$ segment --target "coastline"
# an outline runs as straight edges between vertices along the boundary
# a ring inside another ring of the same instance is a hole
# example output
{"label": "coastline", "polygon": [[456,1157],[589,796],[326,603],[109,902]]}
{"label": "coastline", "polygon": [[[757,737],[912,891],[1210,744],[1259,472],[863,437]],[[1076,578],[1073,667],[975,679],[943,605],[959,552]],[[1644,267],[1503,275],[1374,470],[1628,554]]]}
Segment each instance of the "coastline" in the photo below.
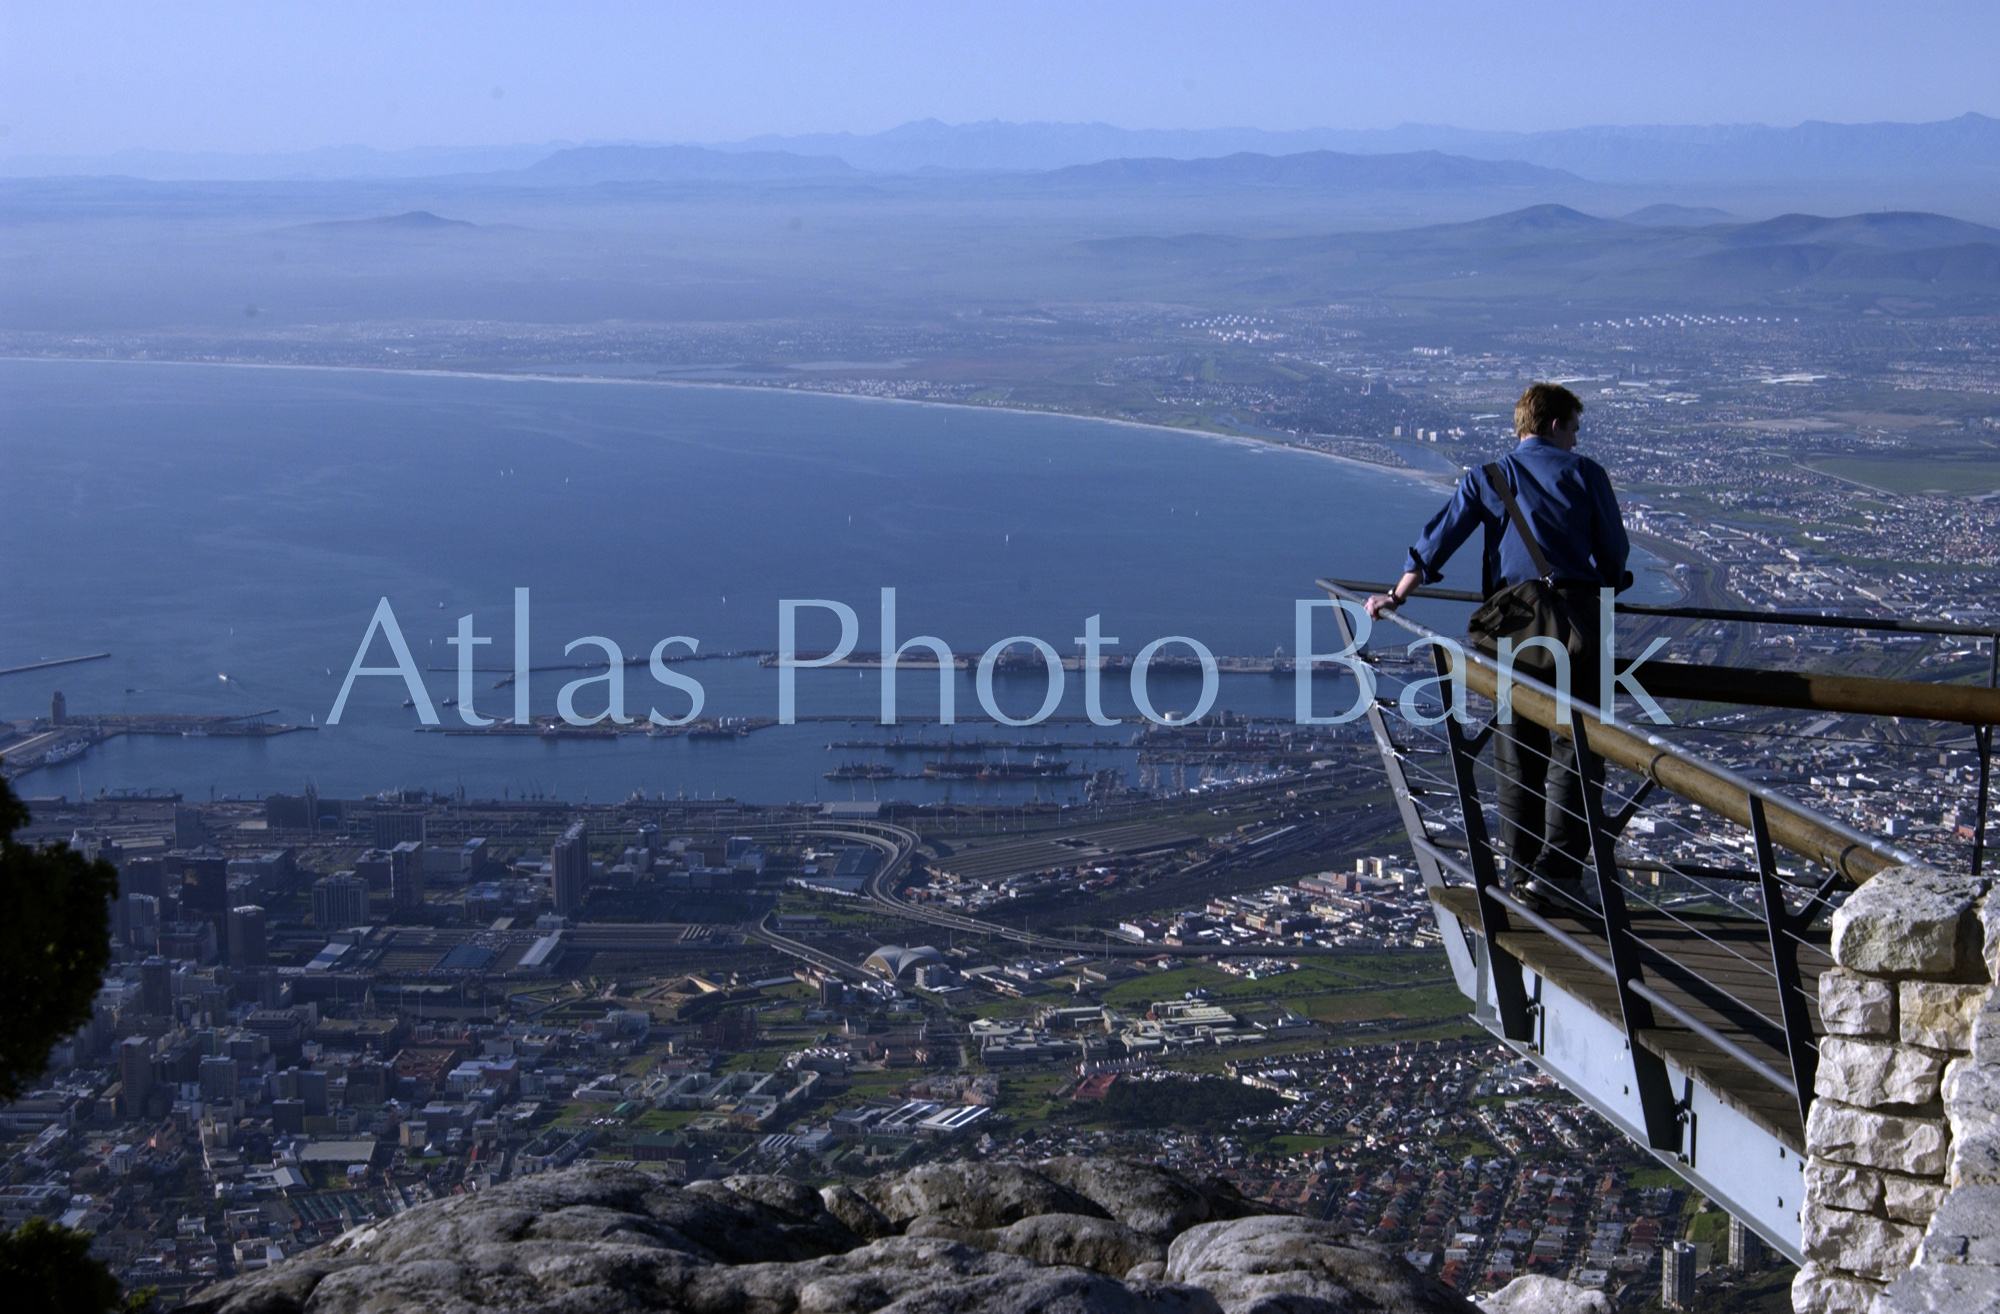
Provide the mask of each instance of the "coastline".
{"label": "coastline", "polygon": [[883,397],[812,387],[789,387],[722,381],[536,372],[505,372],[377,365],[331,365],[287,362],[229,361],[48,355],[0,355],[0,363],[39,363],[187,367],[284,371],[289,370],[497,381],[726,389],[766,394],[807,395],[859,402],[928,407],[961,411],[996,412],[1106,424],[1207,439],[1264,451],[1290,452],[1447,489],[1456,481],[1439,473],[1384,465],[1248,434],[1226,433],[1070,411],[1001,404],[956,402],[922,398]]}

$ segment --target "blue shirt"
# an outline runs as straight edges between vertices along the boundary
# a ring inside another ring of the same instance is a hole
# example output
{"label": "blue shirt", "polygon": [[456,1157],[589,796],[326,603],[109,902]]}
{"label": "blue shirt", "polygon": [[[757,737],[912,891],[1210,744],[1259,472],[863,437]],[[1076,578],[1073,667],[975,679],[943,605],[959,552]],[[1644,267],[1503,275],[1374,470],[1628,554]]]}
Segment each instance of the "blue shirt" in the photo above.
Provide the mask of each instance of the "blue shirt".
{"label": "blue shirt", "polygon": [[[1536,437],[1528,437],[1498,463],[1558,582],[1627,588],[1632,580],[1626,568],[1630,545],[1608,476],[1596,462]],[[1481,592],[1488,597],[1504,588],[1538,577],[1530,552],[1510,526],[1505,503],[1490,487],[1481,466],[1470,469],[1445,507],[1432,518],[1408,553],[1405,568],[1429,584],[1442,580],[1442,568],[1478,527],[1484,529]]]}

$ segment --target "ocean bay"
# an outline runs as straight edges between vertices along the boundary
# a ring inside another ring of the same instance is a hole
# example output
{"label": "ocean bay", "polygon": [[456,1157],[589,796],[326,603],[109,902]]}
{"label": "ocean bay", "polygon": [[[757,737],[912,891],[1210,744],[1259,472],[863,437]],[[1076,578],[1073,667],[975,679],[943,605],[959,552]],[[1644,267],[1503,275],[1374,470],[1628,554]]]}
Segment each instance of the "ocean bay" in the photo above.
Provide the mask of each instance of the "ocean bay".
{"label": "ocean bay", "polygon": [[[0,528],[0,666],[108,650],[104,661],[0,677],[0,717],[46,716],[56,689],[74,713],[230,714],[312,725],[325,720],[379,599],[389,598],[434,701],[455,697],[458,617],[475,616],[480,667],[510,670],[514,589],[534,595],[533,665],[561,666],[570,640],[602,635],[640,658],[670,634],[697,638],[704,656],[775,648],[780,598],[840,600],[860,614],[858,649],[875,648],[878,591],[897,589],[899,639],[932,634],[969,660],[1008,636],[1031,635],[1070,655],[1093,614],[1125,655],[1164,635],[1192,636],[1220,655],[1293,649],[1293,599],[1312,596],[1315,575],[1390,575],[1441,491],[1407,476],[1236,439],[1009,410],[886,403],[797,392],[636,382],[133,363],[0,361],[0,450],[19,508]],[[346,797],[398,788],[606,800],[638,790],[772,802],[817,797],[970,797],[961,781],[823,782],[820,774],[869,755],[825,746],[893,733],[842,719],[768,728],[725,742],[631,734],[609,741],[419,733],[398,679],[359,679],[339,725],[271,738],[117,736],[75,761],[22,776],[27,795],[161,787],[196,797],[317,789]],[[956,676],[958,727],[939,728],[936,672],[906,669],[898,685],[904,733],[998,739],[1103,742],[1105,749],[1062,752],[1080,771],[1131,764],[1135,711],[1122,673],[1105,677],[1106,729],[1062,719],[1019,732],[981,716],[971,671]],[[747,658],[677,664],[704,687],[703,717],[775,718],[778,673]],[[800,716],[874,720],[880,691],[873,670],[800,671]],[[1250,717],[1290,718],[1291,678],[1225,674],[1216,706]],[[643,662],[626,671],[628,712],[683,715],[687,697],[652,681]],[[1025,718],[1042,702],[1046,676],[1031,670],[997,677],[998,703]],[[1150,686],[1158,708],[1188,710],[1200,680],[1160,671]],[[1078,786],[1014,781],[977,786],[980,797],[1068,797]],[[533,675],[532,712],[553,715],[558,688],[588,672],[546,670]],[[513,694],[487,669],[475,681],[481,714],[511,716]],[[830,648],[838,634],[828,613],[801,611],[799,649]],[[1083,681],[1072,671],[1056,717],[1081,718]],[[1323,678],[1323,711],[1349,699]],[[1666,596],[1651,574],[1641,593]]]}

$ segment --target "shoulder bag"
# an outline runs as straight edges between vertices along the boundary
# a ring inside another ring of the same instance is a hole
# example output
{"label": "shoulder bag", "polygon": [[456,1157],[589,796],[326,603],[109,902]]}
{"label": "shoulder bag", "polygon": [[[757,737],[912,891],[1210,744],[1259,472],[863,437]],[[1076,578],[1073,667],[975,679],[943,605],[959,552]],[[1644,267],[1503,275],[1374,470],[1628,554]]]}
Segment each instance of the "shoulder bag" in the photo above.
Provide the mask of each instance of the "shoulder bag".
{"label": "shoulder bag", "polygon": [[[1504,502],[1511,525],[1526,546],[1539,577],[1506,587],[1486,600],[1468,619],[1468,633],[1475,647],[1488,656],[1496,656],[1499,638],[1511,639],[1517,648],[1530,638],[1550,638],[1568,652],[1573,672],[1578,661],[1589,659],[1589,638],[1564,601],[1549,564],[1497,461],[1484,466],[1485,479]],[[1524,675],[1545,680],[1554,672],[1554,657],[1539,645],[1519,654],[1515,665]]]}

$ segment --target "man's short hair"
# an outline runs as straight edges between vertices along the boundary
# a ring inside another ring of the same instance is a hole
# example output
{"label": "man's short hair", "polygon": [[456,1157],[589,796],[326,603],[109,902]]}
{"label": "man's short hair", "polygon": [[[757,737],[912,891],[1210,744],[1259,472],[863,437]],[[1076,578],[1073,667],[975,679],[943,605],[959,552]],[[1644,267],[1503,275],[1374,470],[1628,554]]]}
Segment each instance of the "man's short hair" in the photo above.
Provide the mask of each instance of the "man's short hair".
{"label": "man's short hair", "polygon": [[1522,394],[1515,407],[1514,418],[1517,436],[1523,437],[1544,433],[1550,425],[1580,416],[1585,408],[1581,400],[1567,388],[1556,384],[1538,382],[1533,384]]}

